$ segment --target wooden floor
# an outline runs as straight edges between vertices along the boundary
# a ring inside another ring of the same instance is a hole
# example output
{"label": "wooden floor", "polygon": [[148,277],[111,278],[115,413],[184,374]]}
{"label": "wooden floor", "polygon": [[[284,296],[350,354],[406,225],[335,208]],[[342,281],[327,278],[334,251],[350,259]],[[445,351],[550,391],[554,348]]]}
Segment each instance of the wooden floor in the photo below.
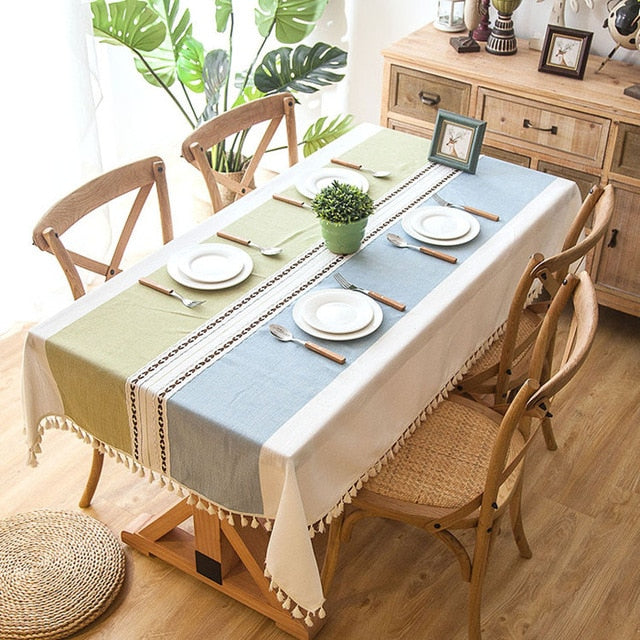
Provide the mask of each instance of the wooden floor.
{"label": "wooden floor", "polygon": [[[640,320],[603,308],[596,344],[587,363],[554,413],[559,450],[548,453],[540,439],[531,456],[524,498],[524,521],[534,555],[530,560],[520,559],[507,526],[496,540],[482,609],[485,640],[529,639],[534,640],[640,640],[640,370]],[[357,526],[352,540],[345,548],[327,607],[329,618],[318,639],[382,639],[463,640],[466,636],[466,584],[460,580],[457,566],[447,550],[425,534],[394,523],[374,521]],[[123,590],[108,612],[75,638],[155,640],[221,638],[225,640],[286,640],[290,638],[263,617],[160,562],[126,548],[127,578]],[[42,508],[79,510],[77,504],[90,460],[90,448],[68,433],[51,431],[46,434],[38,468],[27,467],[20,404],[20,370],[23,329],[0,339],[0,516]],[[139,478],[108,458],[90,513],[117,533],[140,512],[157,510],[171,503],[171,495]]]}

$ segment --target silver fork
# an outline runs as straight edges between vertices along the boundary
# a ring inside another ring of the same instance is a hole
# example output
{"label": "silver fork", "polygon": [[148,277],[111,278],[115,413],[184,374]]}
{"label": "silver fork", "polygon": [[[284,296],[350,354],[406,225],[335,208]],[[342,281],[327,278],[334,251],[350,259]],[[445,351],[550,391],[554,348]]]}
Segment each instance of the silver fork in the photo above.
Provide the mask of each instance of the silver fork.
{"label": "silver fork", "polygon": [[172,296],[180,300],[186,307],[191,308],[195,307],[204,303],[206,300],[194,300],[184,297],[173,289],[168,288],[145,278],[141,278],[137,281],[143,285],[167,295]]}
{"label": "silver fork", "polygon": [[441,206],[450,207],[463,210],[469,213],[494,221],[499,221],[499,215],[489,213],[485,211],[464,205],[456,204],[450,202],[441,197],[439,194],[435,193],[431,195]]}
{"label": "silver fork", "polygon": [[404,311],[407,306],[403,303],[398,302],[374,291],[366,290],[351,283],[343,276],[339,273],[333,273],[334,277],[340,286],[347,289],[361,292],[378,301],[400,311]]}

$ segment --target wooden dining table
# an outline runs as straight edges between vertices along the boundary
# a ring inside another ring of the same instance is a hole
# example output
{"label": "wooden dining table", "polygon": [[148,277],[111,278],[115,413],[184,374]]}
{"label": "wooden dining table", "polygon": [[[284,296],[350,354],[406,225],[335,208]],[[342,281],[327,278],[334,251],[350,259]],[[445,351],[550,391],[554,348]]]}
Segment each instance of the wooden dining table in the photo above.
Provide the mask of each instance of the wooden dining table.
{"label": "wooden dining table", "polygon": [[[144,553],[156,556],[268,616],[295,638],[311,638],[321,629],[326,611],[313,540],[410,435],[423,416],[434,409],[470,365],[499,334],[517,281],[531,253],[556,253],[581,200],[575,183],[482,155],[473,174],[428,161],[429,140],[364,123],[81,298],[28,333],[24,351],[23,388],[30,463],[35,465],[46,428],[68,428],[139,475],[178,495],[176,505],[163,514],[143,514],[122,533],[123,541]],[[353,255],[334,255],[325,248],[313,210],[274,199],[274,194],[309,203],[299,191],[316,172],[332,175],[334,157],[391,172],[385,179],[360,171],[375,205],[361,249]],[[312,296],[336,294],[335,273],[368,290],[374,290],[407,305],[404,311],[382,304],[372,307],[373,320],[363,329],[336,335],[303,324],[299,312]],[[283,250],[276,256],[266,256],[250,246],[242,248],[248,258],[248,272],[231,286],[187,286],[176,281],[175,258],[206,244],[240,247],[216,235],[219,230]],[[499,215],[498,221],[475,216],[469,241],[447,241],[432,247],[457,257],[455,264],[390,244],[387,235],[394,232],[410,244],[429,246],[412,237],[409,219],[434,204],[435,192],[453,203],[462,203]],[[344,365],[295,344],[277,341],[268,329],[274,323],[345,357]],[[145,277],[205,303],[193,308],[138,283]]]}

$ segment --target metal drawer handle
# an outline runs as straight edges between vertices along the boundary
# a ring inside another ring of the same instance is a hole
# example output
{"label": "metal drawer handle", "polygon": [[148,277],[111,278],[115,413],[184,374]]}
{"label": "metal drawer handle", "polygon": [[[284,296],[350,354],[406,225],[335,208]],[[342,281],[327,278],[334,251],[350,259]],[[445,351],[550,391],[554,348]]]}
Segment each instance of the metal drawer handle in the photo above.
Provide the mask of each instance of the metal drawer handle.
{"label": "metal drawer handle", "polygon": [[523,128],[529,128],[537,130],[544,132],[549,132],[553,135],[557,135],[558,127],[554,125],[548,128],[541,128],[533,125],[529,119],[524,119],[523,124]]}
{"label": "metal drawer handle", "polygon": [[611,237],[607,245],[607,247],[613,248],[616,246],[617,240],[617,236],[619,232],[619,230],[615,228],[613,228],[611,233]]}
{"label": "metal drawer handle", "polygon": [[429,106],[434,106],[438,104],[441,99],[440,95],[426,92],[421,90],[418,95],[422,103]]}

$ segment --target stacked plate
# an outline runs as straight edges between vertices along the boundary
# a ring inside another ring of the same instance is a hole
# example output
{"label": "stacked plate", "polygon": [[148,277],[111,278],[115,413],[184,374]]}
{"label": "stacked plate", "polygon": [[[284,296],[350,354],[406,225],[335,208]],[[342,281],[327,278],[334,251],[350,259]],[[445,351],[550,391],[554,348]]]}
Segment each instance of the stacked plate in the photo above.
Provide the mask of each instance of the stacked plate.
{"label": "stacked plate", "polygon": [[406,233],[415,239],[427,243],[436,245],[449,246],[467,243],[477,236],[480,230],[480,225],[476,218],[464,211],[442,206],[425,206],[416,208],[406,213],[402,219],[402,226]]}
{"label": "stacked plate", "polygon": [[293,318],[298,327],[307,333],[316,337],[338,341],[351,340],[368,335],[379,327],[383,318],[383,313],[379,304],[367,296],[360,293],[343,289],[322,289],[308,294],[302,298],[293,307]]}
{"label": "stacked plate", "polygon": [[321,189],[331,184],[334,180],[356,186],[366,193],[369,188],[369,183],[366,177],[354,170],[337,168],[326,168],[315,171],[308,176],[306,176],[296,184],[296,188],[302,196],[313,199]]}
{"label": "stacked plate", "polygon": [[244,251],[235,247],[219,244],[205,243],[190,247],[172,256],[168,261],[167,268],[169,275],[180,284],[196,289],[210,290],[221,289],[233,286],[243,281],[251,274],[253,267],[253,262],[250,256]]}

